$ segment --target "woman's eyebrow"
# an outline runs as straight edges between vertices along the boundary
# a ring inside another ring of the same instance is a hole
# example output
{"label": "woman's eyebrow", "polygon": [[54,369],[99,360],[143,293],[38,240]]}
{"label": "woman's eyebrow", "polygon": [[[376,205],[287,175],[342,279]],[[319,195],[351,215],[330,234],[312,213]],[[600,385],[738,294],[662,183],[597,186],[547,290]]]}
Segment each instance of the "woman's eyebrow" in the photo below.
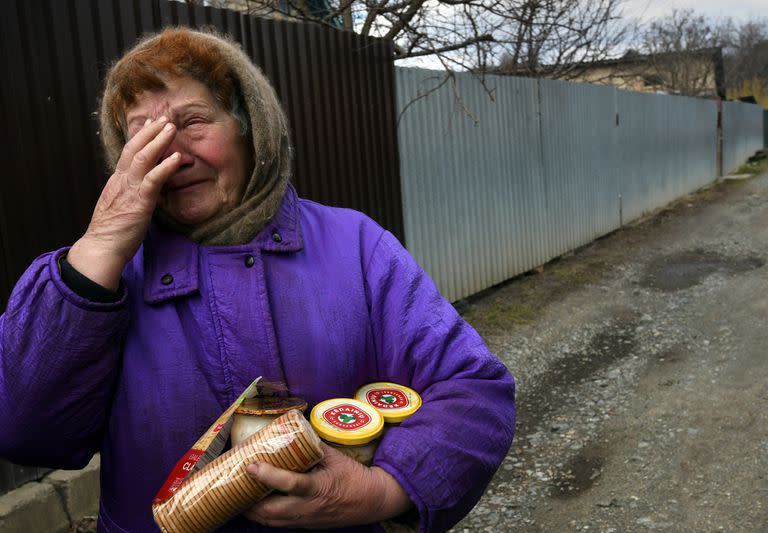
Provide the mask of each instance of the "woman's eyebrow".
{"label": "woman's eyebrow", "polygon": [[[169,109],[168,110],[171,117],[176,117],[185,112],[197,110],[202,110],[207,111],[211,109],[211,105],[209,103],[202,101],[194,101],[183,103]],[[148,118],[156,118],[144,112],[128,117],[128,126],[138,122],[141,124]]]}
{"label": "woman's eyebrow", "polygon": [[204,110],[206,111],[211,109],[211,104],[204,102],[188,102],[190,103],[179,104],[181,105],[172,108],[171,111],[173,115],[178,115],[185,112],[196,110]]}

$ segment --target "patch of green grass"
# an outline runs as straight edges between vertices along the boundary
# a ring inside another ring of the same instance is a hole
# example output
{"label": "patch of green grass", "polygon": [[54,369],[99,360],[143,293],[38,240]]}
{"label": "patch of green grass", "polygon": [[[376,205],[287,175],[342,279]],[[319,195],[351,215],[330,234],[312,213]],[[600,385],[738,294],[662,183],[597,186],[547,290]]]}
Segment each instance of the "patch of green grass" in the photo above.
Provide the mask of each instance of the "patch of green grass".
{"label": "patch of green grass", "polygon": [[515,281],[513,286],[509,286],[502,290],[504,297],[482,299],[468,306],[461,312],[464,318],[483,335],[516,326],[529,324],[539,318],[549,304],[562,298],[565,294],[597,279],[600,266],[591,262],[563,261],[552,261],[543,272],[521,277]]}
{"label": "patch of green grass", "polygon": [[726,179],[720,178],[709,186],[698,191],[689,196],[683,198],[674,203],[673,209],[680,209],[689,205],[702,205],[716,200],[731,191],[739,188],[750,182],[752,177],[741,179]]}
{"label": "patch of green grass", "polygon": [[571,264],[562,264],[557,266],[553,269],[552,273],[558,280],[570,284],[582,284],[594,281],[595,277],[592,273],[587,271],[587,265]]}
{"label": "patch of green grass", "polygon": [[757,174],[762,172],[768,169],[768,159],[764,159],[751,163],[747,163],[739,167],[735,172],[735,174]]}
{"label": "patch of green grass", "polygon": [[536,310],[530,305],[522,303],[510,303],[498,302],[492,304],[474,307],[464,314],[464,318],[474,327],[479,330],[498,329],[502,329],[514,325],[522,325],[530,323],[537,315]]}
{"label": "patch of green grass", "polygon": [[746,183],[748,183],[751,178],[746,179],[723,179],[716,182],[712,188],[713,189],[735,187],[740,186]]}

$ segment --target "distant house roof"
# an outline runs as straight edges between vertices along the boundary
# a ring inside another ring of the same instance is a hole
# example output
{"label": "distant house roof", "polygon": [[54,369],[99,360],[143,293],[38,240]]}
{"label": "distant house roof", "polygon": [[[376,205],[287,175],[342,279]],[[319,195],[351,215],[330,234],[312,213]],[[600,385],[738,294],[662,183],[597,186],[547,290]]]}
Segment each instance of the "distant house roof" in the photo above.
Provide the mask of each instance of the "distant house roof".
{"label": "distant house roof", "polygon": [[714,71],[715,91],[718,97],[725,98],[726,93],[725,80],[725,71],[722,47],[710,47],[683,51],[665,52],[652,54],[643,54],[631,49],[620,58],[574,64],[574,71],[584,71],[595,68],[605,68],[660,63],[667,61],[681,59],[711,59]]}
{"label": "distant house roof", "polygon": [[[591,61],[578,62],[550,67],[545,65],[538,67],[535,73],[531,72],[529,68],[523,65],[512,67],[499,66],[494,72],[521,76],[536,75],[546,77],[554,76],[569,79],[578,79],[583,75],[591,71],[602,69],[629,69],[646,65],[651,66],[677,59],[688,59],[711,60],[714,72],[714,92],[721,98],[725,98],[725,71],[722,50],[720,46],[679,52],[669,52],[653,54],[644,54],[634,50],[629,50],[622,57]],[[656,77],[657,73],[651,72],[648,77],[649,80]],[[563,72],[566,76],[560,76]]]}
{"label": "distant house roof", "polygon": [[672,59],[682,57],[705,57],[710,56],[713,60],[722,62],[722,47],[710,47],[700,49],[681,51],[667,52],[652,54],[644,54],[632,49],[628,50],[623,56],[616,58],[585,62],[574,63],[573,66],[578,67],[600,67],[639,64],[666,59]]}

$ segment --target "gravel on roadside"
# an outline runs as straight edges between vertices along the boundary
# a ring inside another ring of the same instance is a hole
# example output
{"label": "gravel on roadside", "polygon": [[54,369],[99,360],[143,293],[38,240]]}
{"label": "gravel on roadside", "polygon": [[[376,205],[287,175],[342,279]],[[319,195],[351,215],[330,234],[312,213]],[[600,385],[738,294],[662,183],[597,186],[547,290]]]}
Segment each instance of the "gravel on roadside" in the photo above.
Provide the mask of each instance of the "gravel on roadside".
{"label": "gravel on roadside", "polygon": [[514,445],[480,503],[454,531],[622,531],[651,530],[688,531],[768,531],[768,390],[764,356],[768,338],[764,327],[768,312],[768,174],[747,181],[723,181],[673,204],[664,210],[546,265],[542,272],[518,277],[456,306],[516,376],[518,399],[517,433]]}

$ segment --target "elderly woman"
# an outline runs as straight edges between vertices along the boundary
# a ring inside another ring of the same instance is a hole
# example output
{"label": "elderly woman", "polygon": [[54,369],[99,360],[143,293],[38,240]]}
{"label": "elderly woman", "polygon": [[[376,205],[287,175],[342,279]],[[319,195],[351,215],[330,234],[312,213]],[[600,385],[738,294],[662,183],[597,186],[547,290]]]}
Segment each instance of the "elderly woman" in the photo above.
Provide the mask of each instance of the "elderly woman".
{"label": "elderly woman", "polygon": [[101,133],[113,172],[99,199],[86,233],[70,247],[38,257],[17,284],[0,323],[0,454],[21,463],[68,468],[81,468],[100,450],[102,469],[99,532],[154,532],[150,501],[179,457],[256,376],[285,384],[312,405],[331,397],[350,397],[358,386],[373,381],[395,381],[420,391],[424,407],[382,439],[371,467],[366,467],[329,448],[322,463],[307,474],[297,474],[263,464],[249,465],[249,473],[278,491],[225,526],[221,531],[260,531],[270,527],[378,529],[376,523],[408,512],[417,513],[422,531],[447,530],[473,507],[510,446],[514,425],[514,383],[509,373],[445,299],[394,237],[364,215],[299,199],[289,183],[291,152],[286,121],[272,87],[236,45],[216,35],[173,28],[143,41],[116,63],[107,77],[101,112]]}

